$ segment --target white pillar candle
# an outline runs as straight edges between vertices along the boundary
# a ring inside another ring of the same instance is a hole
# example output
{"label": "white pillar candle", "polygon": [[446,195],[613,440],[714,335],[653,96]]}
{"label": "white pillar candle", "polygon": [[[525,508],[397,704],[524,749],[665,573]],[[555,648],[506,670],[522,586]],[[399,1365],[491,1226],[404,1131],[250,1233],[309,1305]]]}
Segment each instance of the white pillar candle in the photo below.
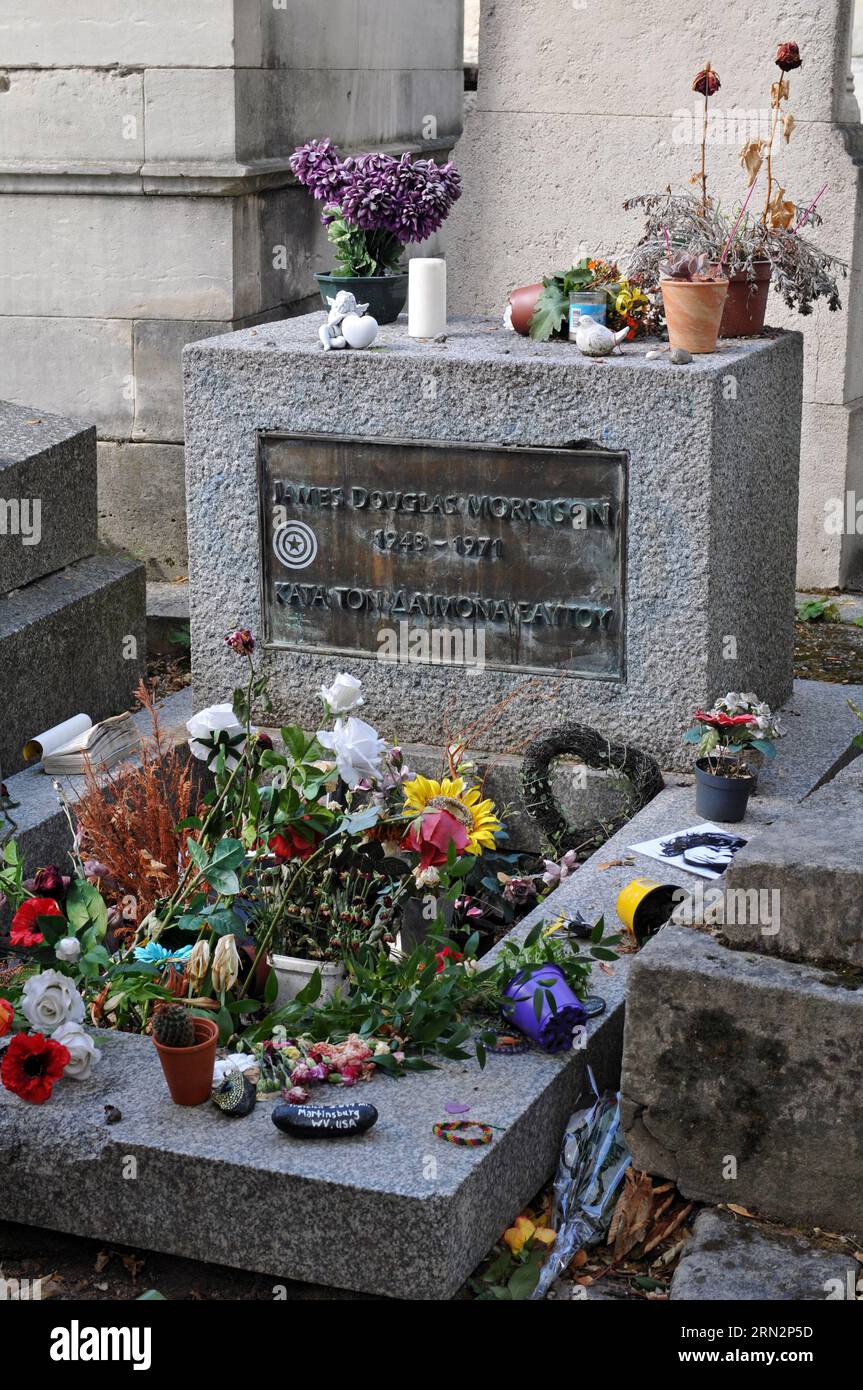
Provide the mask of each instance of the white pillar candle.
{"label": "white pillar candle", "polygon": [[443,258],[412,258],[409,262],[408,319],[408,333],[410,337],[433,338],[444,332],[446,327],[446,264]]}

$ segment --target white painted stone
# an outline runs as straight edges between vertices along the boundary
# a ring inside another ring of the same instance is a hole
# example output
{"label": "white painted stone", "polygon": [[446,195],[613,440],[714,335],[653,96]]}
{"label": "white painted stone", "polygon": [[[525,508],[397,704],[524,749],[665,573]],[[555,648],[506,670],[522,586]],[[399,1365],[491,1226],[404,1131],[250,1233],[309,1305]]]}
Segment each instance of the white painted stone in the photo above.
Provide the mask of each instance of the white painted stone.
{"label": "white painted stone", "polygon": [[55,71],[14,70],[8,73],[9,88],[0,94],[0,160],[49,161],[91,159],[133,160],[144,157],[143,84],[142,73],[71,70]]}
{"label": "white painted stone", "polygon": [[233,64],[234,0],[208,0],[202,5],[175,0],[4,0],[0,21],[0,54],[7,65],[74,66],[101,66],[113,64],[215,66]]}
{"label": "white painted stone", "polygon": [[231,69],[174,68],[148,68],[144,78],[146,125],[146,157],[148,161],[165,160],[233,160],[235,156],[235,71]]}
{"label": "white painted stone", "polygon": [[127,436],[132,426],[134,403],[132,324],[127,320],[91,318],[56,318],[0,315],[0,398],[28,406],[36,399],[43,410],[94,423],[102,436]]}
{"label": "white painted stone", "polygon": [[[565,5],[566,43],[560,42],[561,0],[487,0],[482,9],[479,99],[454,154],[468,191],[443,229],[453,301],[468,311],[500,314],[510,288],[531,282],[593,251],[624,260],[641,233],[641,217],[622,210],[623,198],[667,186],[685,190],[698,161],[699,128],[691,79],[708,58],[720,74],[723,87],[711,103],[713,142],[708,145],[708,187],[732,210],[747,192],[737,154],[745,136],[766,133],[776,43],[789,38],[799,43],[805,64],[791,75],[791,108],[799,124],[789,145],[777,142],[775,173],[792,198],[804,208],[827,182],[819,207],[825,223],[817,232],[818,245],[852,265],[852,276],[840,285],[844,309],[832,315],[822,303],[807,319],[787,310],[774,290],[768,303],[767,323],[803,329],[805,342],[804,411],[799,558],[801,584],[830,587],[863,566],[863,537],[827,544],[820,534],[824,497],[836,488],[837,472],[849,479],[862,467],[854,453],[831,458],[818,426],[827,405],[829,449],[850,448],[857,436],[845,414],[863,395],[863,296],[858,267],[863,261],[863,202],[858,193],[859,175],[835,121],[859,116],[848,92],[850,0],[832,0],[814,9],[800,0],[765,0],[741,25],[729,9],[719,14],[710,0],[685,0],[653,9],[647,33],[641,13],[626,0],[608,0],[599,25],[594,4]],[[625,55],[626,79],[620,80],[621,55]]]}
{"label": "white painted stone", "polygon": [[479,77],[480,109],[577,114],[643,116],[688,107],[699,100],[690,90],[691,80],[708,59],[719,74],[723,85],[714,102],[715,107],[769,108],[769,86],[777,74],[773,62],[778,41],[793,37],[804,56],[804,68],[791,74],[793,105],[798,120],[830,120],[844,89],[835,72],[835,28],[838,15],[848,0],[827,0],[815,7],[802,0],[767,0],[747,13],[745,26],[732,6],[719,9],[709,0],[684,0],[651,7],[649,28],[643,10],[629,0],[604,0],[600,23],[595,0],[574,4],[569,0],[487,0],[483,7],[482,62]]}
{"label": "white painted stone", "polygon": [[231,200],[133,197],[37,196],[23,194],[0,199],[0,313],[44,316],[232,318],[233,257]]}

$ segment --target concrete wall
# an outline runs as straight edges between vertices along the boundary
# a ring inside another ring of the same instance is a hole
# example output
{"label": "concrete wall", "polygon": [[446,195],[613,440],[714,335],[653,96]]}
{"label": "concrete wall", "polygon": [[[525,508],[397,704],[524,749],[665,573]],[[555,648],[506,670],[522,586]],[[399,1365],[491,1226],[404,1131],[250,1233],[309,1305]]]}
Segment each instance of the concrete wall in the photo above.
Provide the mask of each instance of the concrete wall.
{"label": "concrete wall", "polygon": [[99,429],[101,537],[147,559],[152,576],[171,578],[186,571],[180,358],[184,342],[295,313],[316,290],[312,273],[330,260],[314,204],[292,179],[286,160],[298,142],[328,135],[346,149],[390,145],[400,149],[451,143],[462,125],[462,0],[211,0],[203,6],[173,0],[0,0],[0,398],[94,421]]}
{"label": "concrete wall", "polygon": [[[830,535],[825,529],[825,502],[851,489],[863,501],[863,296],[861,292],[863,217],[858,166],[859,112],[850,76],[852,1],[767,0],[747,10],[695,0],[650,7],[650,17],[626,0],[482,0],[478,101],[454,154],[465,181],[465,195],[446,226],[451,293],[461,309],[499,314],[511,288],[565,267],[591,250],[623,257],[641,235],[641,217],[622,211],[624,197],[672,185],[683,190],[698,161],[699,120],[682,121],[694,112],[691,78],[709,58],[723,80],[713,110],[751,113],[755,131],[769,119],[769,85],[778,71],[772,62],[778,40],[798,41],[805,65],[791,76],[791,108],[799,124],[789,145],[778,151],[776,172],[794,200],[806,206],[826,180],[820,244],[849,263],[853,272],[843,288],[841,314],[819,306],[807,320],[788,312],[774,294],[768,306],[768,323],[804,328],[806,361],[798,578],[805,586],[845,584],[863,578],[863,535]],[[747,190],[738,161],[740,121],[715,119],[716,142],[708,148],[710,186],[726,206],[738,205]]]}

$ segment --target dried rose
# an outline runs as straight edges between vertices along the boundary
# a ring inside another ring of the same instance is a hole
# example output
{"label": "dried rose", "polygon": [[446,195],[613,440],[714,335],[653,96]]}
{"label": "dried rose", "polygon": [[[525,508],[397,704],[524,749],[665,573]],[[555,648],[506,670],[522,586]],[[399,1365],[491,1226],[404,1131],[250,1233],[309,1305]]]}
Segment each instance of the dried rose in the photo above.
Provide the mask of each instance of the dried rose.
{"label": "dried rose", "polygon": [[787,42],[779,45],[777,50],[775,62],[783,71],[787,72],[798,68],[802,65],[802,61],[797,43]]}
{"label": "dried rose", "polygon": [[697,74],[692,83],[692,90],[706,97],[713,96],[720,89],[721,83],[718,75],[708,61],[702,71]]}
{"label": "dried rose", "polygon": [[250,630],[246,628],[234,630],[225,637],[225,642],[234,653],[240,656],[249,657],[253,654],[255,647],[254,639]]}

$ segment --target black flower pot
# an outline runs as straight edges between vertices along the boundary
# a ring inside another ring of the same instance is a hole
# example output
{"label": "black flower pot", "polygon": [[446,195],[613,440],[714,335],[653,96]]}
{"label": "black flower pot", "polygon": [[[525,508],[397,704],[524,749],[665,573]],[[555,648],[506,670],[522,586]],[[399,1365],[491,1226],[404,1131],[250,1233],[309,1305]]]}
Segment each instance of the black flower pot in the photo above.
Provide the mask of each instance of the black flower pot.
{"label": "black flower pot", "polygon": [[408,290],[408,273],[402,273],[373,277],[348,277],[325,273],[316,273],[315,277],[318,283],[324,309],[329,309],[328,298],[334,298],[339,291],[350,291],[360,304],[369,304],[368,312],[380,325],[394,322],[405,306]]}
{"label": "black flower pot", "polygon": [[708,758],[697,759],[695,766],[696,788],[696,812],[707,821],[738,822],[744,819],[748,801],[756,780],[751,774],[731,776],[718,775],[711,771]]}

